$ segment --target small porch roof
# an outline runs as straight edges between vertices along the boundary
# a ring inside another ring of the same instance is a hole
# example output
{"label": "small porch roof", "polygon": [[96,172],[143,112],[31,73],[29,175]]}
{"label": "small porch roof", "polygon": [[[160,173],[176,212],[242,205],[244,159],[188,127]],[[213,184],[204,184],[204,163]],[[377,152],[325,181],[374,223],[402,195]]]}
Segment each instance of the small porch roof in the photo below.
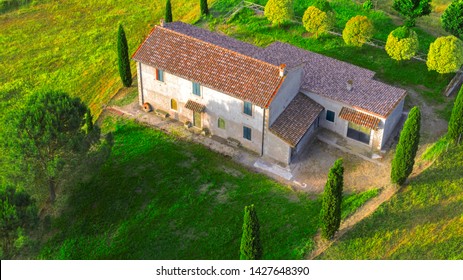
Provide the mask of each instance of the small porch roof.
{"label": "small porch roof", "polygon": [[186,108],[195,112],[197,112],[201,113],[205,111],[205,105],[201,104],[191,100],[188,100],[186,104],[185,103],[185,108]]}
{"label": "small porch roof", "polygon": [[378,127],[381,120],[371,115],[366,114],[347,107],[343,107],[339,115],[340,118],[356,124],[359,125],[367,127],[374,130],[378,130]]}
{"label": "small porch roof", "polygon": [[297,146],[299,142],[316,119],[323,110],[322,106],[304,94],[299,92],[296,97],[291,101],[287,107],[274,122],[269,129],[273,133],[293,147]]}

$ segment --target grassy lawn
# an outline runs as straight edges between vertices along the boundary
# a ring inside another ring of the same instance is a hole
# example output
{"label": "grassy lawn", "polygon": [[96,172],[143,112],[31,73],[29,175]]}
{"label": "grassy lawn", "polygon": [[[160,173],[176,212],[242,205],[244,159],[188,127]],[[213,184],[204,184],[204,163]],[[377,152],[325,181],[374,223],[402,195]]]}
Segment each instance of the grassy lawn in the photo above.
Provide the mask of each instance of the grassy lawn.
{"label": "grassy lawn", "polygon": [[[311,198],[306,193],[292,191],[288,187],[280,185],[262,175],[254,173],[228,159],[201,146],[176,139],[161,132],[126,120],[107,117],[103,124],[103,132],[113,131],[115,143],[110,157],[101,167],[96,168],[72,189],[64,211],[53,223],[51,232],[57,232],[41,250],[39,258],[64,259],[238,259],[244,205],[255,204],[260,222],[265,259],[300,259],[312,243],[311,238],[318,229],[321,200]],[[367,200],[378,193],[375,189],[358,195],[348,195],[343,206],[343,217],[347,216]]]}
{"label": "grassy lawn", "polygon": [[326,251],[322,258],[329,259],[463,259],[463,244],[462,240],[463,232],[463,145],[459,147],[451,147],[438,161],[412,181],[409,186],[404,188],[389,202],[381,207],[371,216],[358,224],[339,241]]}
{"label": "grassy lawn", "polygon": [[[0,44],[2,48],[0,55],[0,92],[7,90],[13,84],[22,89],[22,95],[29,89],[45,87],[62,90],[79,97],[91,106],[94,115],[99,115],[102,104],[106,104],[117,90],[122,87],[117,68],[116,39],[118,23],[124,24],[129,46],[129,53],[133,53],[151,29],[164,16],[165,0],[135,1],[124,0],[120,1],[111,0],[107,1],[90,0],[86,1],[68,0],[55,0],[53,1],[42,1],[0,14]],[[195,21],[199,14],[199,1],[178,0],[173,7],[174,20]],[[133,63],[132,70],[135,75],[135,64]]]}

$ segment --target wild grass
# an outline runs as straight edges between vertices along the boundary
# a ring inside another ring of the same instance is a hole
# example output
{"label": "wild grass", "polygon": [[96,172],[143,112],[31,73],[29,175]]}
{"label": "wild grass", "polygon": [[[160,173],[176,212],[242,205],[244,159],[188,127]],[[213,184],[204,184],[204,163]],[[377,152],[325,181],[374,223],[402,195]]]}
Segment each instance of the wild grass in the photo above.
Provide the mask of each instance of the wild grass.
{"label": "wild grass", "polygon": [[[313,199],[304,193],[294,191],[273,181],[262,175],[251,172],[223,156],[210,151],[203,146],[179,140],[153,129],[122,119],[107,117],[103,123],[103,132],[113,131],[115,143],[110,158],[99,168],[94,170],[91,177],[77,184],[68,200],[66,210],[54,221],[51,231],[56,233],[42,249],[39,258],[56,259],[238,259],[244,205],[255,204],[260,223],[265,259],[300,259],[312,243],[311,239],[318,229],[321,199]],[[373,190],[366,193],[346,195],[343,216],[348,216],[369,198],[376,194]]]}
{"label": "wild grass", "polygon": [[402,188],[393,199],[378,209],[374,214],[358,224],[320,257],[324,259],[463,259],[463,243],[461,238],[463,233],[463,146],[451,145],[447,151],[442,153],[436,163],[412,180],[408,186]]}
{"label": "wild grass", "polygon": [[[0,14],[0,44],[2,48],[0,55],[0,92],[14,84],[27,84],[32,88],[50,88],[64,91],[80,98],[90,106],[94,115],[98,116],[101,111],[101,105],[106,104],[122,85],[117,69],[116,39],[118,23],[124,24],[129,46],[129,53],[133,53],[154,25],[159,23],[159,19],[164,16],[165,0],[140,1],[90,0],[86,1],[68,0],[57,0],[55,1],[42,1]],[[182,20],[186,22],[195,22],[199,17],[199,1],[178,0],[173,7],[174,20]],[[132,61],[132,71],[135,75],[135,63]]]}

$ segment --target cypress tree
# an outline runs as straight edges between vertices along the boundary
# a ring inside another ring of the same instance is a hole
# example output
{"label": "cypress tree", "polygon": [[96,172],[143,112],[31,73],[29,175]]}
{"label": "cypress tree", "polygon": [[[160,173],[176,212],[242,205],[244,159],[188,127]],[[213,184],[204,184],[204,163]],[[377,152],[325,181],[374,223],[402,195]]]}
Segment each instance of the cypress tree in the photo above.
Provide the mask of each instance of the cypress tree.
{"label": "cypress tree", "polygon": [[456,140],[460,137],[463,137],[463,85],[462,85],[456,98],[454,104],[451,117],[448,126],[448,136],[452,139]]}
{"label": "cypress tree", "polygon": [[93,124],[91,112],[89,108],[88,107],[85,116],[85,123],[86,131],[87,135],[89,133],[93,130]]}
{"label": "cypress tree", "polygon": [[403,184],[412,171],[419,142],[420,134],[421,113],[418,107],[414,106],[411,110],[400,134],[399,141],[396,148],[396,152],[392,161],[391,175],[391,179],[393,183],[401,185]]}
{"label": "cypress tree", "polygon": [[330,169],[327,182],[325,186],[323,197],[321,213],[321,234],[323,238],[328,239],[332,239],[335,233],[339,228],[341,220],[341,209],[343,186],[343,176],[344,170],[342,157],[341,159],[336,160],[332,168]]}
{"label": "cypress tree", "polygon": [[129,58],[127,41],[125,33],[123,28],[122,25],[119,25],[117,45],[118,55],[118,66],[120,75],[122,82],[125,87],[130,87],[132,83],[132,77]]}
{"label": "cypress tree", "polygon": [[255,209],[253,204],[245,207],[242,238],[241,237],[240,256],[240,260],[256,260],[261,259],[262,255],[262,248],[260,240],[260,228]]}
{"label": "cypress tree", "polygon": [[201,15],[204,16],[209,14],[208,6],[207,1],[208,0],[200,0],[200,7]]}
{"label": "cypress tree", "polygon": [[167,0],[166,4],[165,15],[165,22],[168,23],[173,21],[172,16],[172,12],[171,1],[169,0]]}

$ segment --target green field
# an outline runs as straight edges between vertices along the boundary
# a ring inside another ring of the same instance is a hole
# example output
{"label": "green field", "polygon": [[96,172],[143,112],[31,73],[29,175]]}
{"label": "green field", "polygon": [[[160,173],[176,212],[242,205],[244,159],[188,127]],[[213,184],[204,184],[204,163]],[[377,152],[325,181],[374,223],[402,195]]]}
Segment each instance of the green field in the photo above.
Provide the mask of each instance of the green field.
{"label": "green field", "polygon": [[[260,224],[265,259],[301,259],[312,243],[311,238],[318,229],[321,200],[312,198],[305,193],[292,191],[288,187],[280,185],[262,175],[254,173],[219,154],[212,152],[200,145],[180,140],[156,130],[122,119],[107,117],[103,124],[103,132],[113,131],[115,143],[110,157],[100,167],[92,166],[82,171],[84,179],[78,180],[77,185],[66,191],[70,193],[69,199],[63,204],[68,206],[54,222],[50,232],[57,232],[42,249],[39,258],[55,259],[238,259],[244,206],[255,203]],[[343,205],[343,217],[347,217],[368,199],[376,195],[377,191],[373,190],[357,195],[347,195]]]}
{"label": "green field", "polygon": [[452,147],[441,156],[439,160],[413,180],[410,185],[402,189],[391,201],[381,206],[374,214],[358,224],[349,232],[322,255],[321,259],[463,259],[463,145],[458,147]]}
{"label": "green field", "polygon": [[[2,48],[0,55],[0,93],[13,87],[22,89],[20,94],[24,94],[30,90],[42,87],[62,90],[80,98],[91,107],[93,113],[98,116],[101,111],[101,105],[106,104],[122,85],[119,78],[117,67],[116,40],[118,24],[124,24],[129,46],[129,53],[133,53],[151,29],[163,15],[165,4],[164,0],[139,1],[93,0],[84,1],[68,0],[56,0],[52,1],[39,1],[35,4],[25,6],[19,9],[0,14],[0,44]],[[195,21],[199,14],[199,1],[178,0],[173,7],[174,20]],[[135,73],[135,63],[131,69]]]}

